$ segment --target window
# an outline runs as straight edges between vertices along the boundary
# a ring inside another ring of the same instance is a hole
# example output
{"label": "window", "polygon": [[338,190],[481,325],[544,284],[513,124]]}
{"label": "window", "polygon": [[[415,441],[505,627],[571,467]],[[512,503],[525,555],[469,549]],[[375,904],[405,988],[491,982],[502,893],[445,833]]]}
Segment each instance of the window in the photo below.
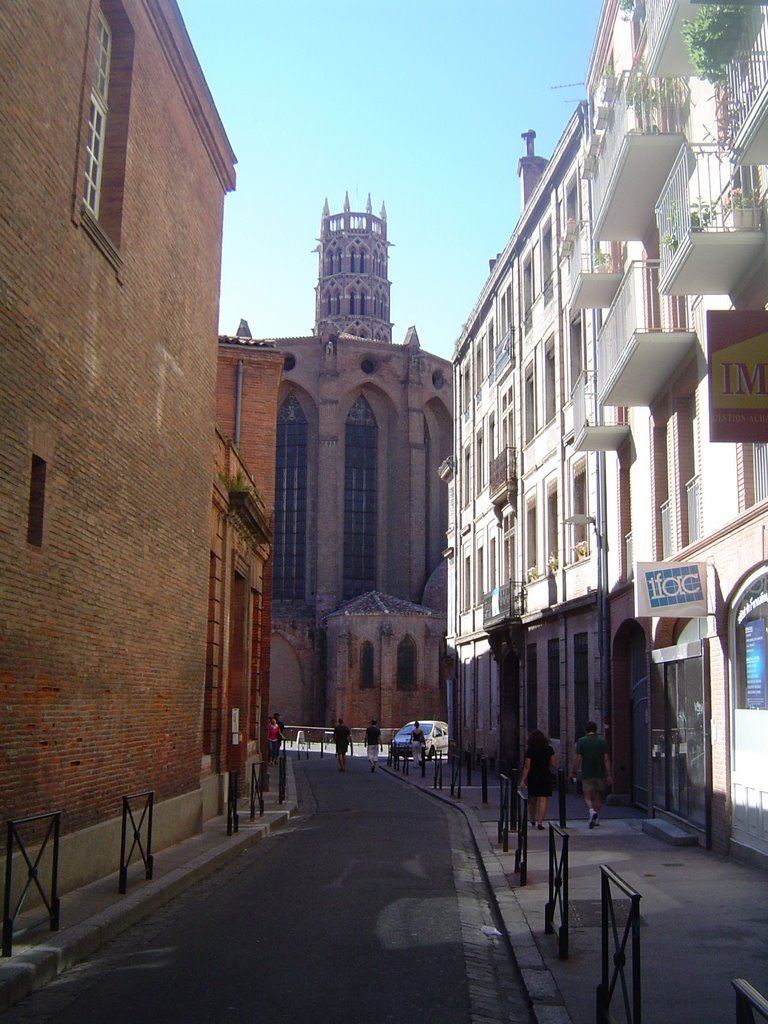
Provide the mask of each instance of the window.
{"label": "window", "polygon": [[489,538],[489,591],[491,591],[497,586],[497,538],[494,536]]}
{"label": "window", "polygon": [[545,350],[545,393],[544,397],[545,403],[545,422],[550,423],[555,417],[557,407],[555,353],[554,339],[553,338],[548,341]]}
{"label": "window", "polygon": [[[572,513],[576,515],[587,515],[587,484],[586,461],[582,460],[573,467],[573,490]],[[572,527],[572,538],[575,554],[589,550],[589,541],[587,529],[588,524],[579,524]]]}
{"label": "window", "polygon": [[307,421],[302,408],[295,395],[290,395],[282,404],[277,419],[273,589],[275,600],[303,599],[305,588],[307,515]]}
{"label": "window", "polygon": [[557,483],[549,485],[547,491],[547,521],[546,525],[547,535],[547,557],[552,568],[557,568],[553,563],[553,559],[557,559],[559,554],[558,539],[558,496]]}
{"label": "window", "polygon": [[115,247],[120,245],[125,172],[128,143],[128,130],[134,43],[133,28],[118,0],[103,0],[97,16],[92,44],[93,62],[91,66],[92,76],[89,86],[87,132],[83,140],[84,152],[82,200],[82,224],[114,264],[119,267],[120,258]]}
{"label": "window", "polygon": [[471,453],[468,445],[464,452],[463,504],[466,508],[471,499]]}
{"label": "window", "polygon": [[355,314],[356,300],[356,293],[354,289],[349,291],[348,300],[348,314],[352,316],[356,315]]}
{"label": "window", "polygon": [[484,575],[485,571],[484,560],[484,548],[479,545],[477,552],[476,577],[476,592],[480,597],[484,592]]}
{"label": "window", "polygon": [[475,375],[476,385],[479,390],[484,378],[483,346],[481,341],[478,343],[475,355],[476,365],[476,370]]}
{"label": "window", "polygon": [[488,358],[487,359],[487,364],[490,371],[494,364],[495,343],[494,330],[494,324],[491,320],[488,326],[487,345]]}
{"label": "window", "polygon": [[36,547],[41,547],[43,542],[43,533],[47,463],[41,458],[33,453],[31,463],[31,471],[28,510],[27,542]]}
{"label": "window", "polygon": [[529,733],[538,728],[538,697],[537,674],[537,644],[528,644],[526,651],[526,676],[527,712],[526,725]]}
{"label": "window", "polygon": [[375,588],[377,437],[377,426],[372,410],[362,395],[357,398],[348,415],[345,427],[345,460],[343,592],[345,600]]}
{"label": "window", "polygon": [[548,643],[548,731],[550,738],[560,738],[560,642],[558,638],[551,638]]}
{"label": "window", "polygon": [[85,174],[84,200],[89,210],[98,218],[100,205],[105,146],[112,39],[110,27],[100,11],[96,40],[93,77],[91,92]]}
{"label": "window", "polygon": [[485,485],[484,475],[485,471],[484,442],[484,438],[482,430],[478,432],[476,439],[476,459],[475,463],[476,473],[476,490],[478,494],[482,491]]}
{"label": "window", "polygon": [[535,392],[534,369],[532,361],[526,368],[525,372],[524,387],[525,419],[525,439],[526,443],[530,443],[534,438],[536,431]]}
{"label": "window", "polygon": [[530,573],[531,570],[536,571],[538,567],[537,550],[537,527],[536,502],[534,498],[527,504],[526,511],[526,547],[527,567]]}
{"label": "window", "polygon": [[374,685],[374,652],[373,645],[368,641],[364,641],[361,647],[360,662],[360,688],[372,688]]}
{"label": "window", "polygon": [[506,582],[515,579],[514,567],[515,545],[515,520],[512,514],[509,513],[504,516],[503,523],[503,560],[501,582]]}
{"label": "window", "polygon": [[571,391],[575,387],[583,371],[584,364],[583,355],[582,324],[581,317],[570,322],[570,381]]}
{"label": "window", "polygon": [[768,443],[755,443],[753,451],[754,483],[755,501],[759,502],[768,498]]}
{"label": "window", "polygon": [[397,689],[412,691],[416,689],[416,644],[410,636],[405,636],[398,645],[397,654]]}
{"label": "window", "polygon": [[471,607],[472,601],[471,556],[467,553],[464,559],[464,582],[462,607],[464,611],[468,611]]}

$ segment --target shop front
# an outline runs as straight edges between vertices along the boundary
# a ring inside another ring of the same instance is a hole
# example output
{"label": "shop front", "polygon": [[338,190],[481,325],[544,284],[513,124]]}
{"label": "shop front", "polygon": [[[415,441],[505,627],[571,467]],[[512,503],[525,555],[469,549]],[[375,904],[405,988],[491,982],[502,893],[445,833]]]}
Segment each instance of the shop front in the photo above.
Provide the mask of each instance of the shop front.
{"label": "shop front", "polygon": [[729,610],[731,740],[731,774],[732,842],[759,857],[768,857],[768,704],[766,672],[766,652],[768,628],[768,567],[763,565],[749,576],[735,594]]}

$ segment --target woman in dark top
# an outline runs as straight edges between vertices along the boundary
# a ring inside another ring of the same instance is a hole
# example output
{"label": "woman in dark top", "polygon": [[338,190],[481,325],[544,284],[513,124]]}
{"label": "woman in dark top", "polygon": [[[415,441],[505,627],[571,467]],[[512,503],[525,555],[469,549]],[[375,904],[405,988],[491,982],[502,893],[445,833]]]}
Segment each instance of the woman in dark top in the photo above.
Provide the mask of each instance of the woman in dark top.
{"label": "woman in dark top", "polygon": [[539,730],[534,730],[530,735],[527,749],[525,753],[523,773],[520,782],[521,787],[528,785],[528,796],[529,816],[531,825],[536,824],[539,830],[543,830],[544,826],[543,822],[547,812],[548,800],[552,794],[553,784],[553,773],[556,767],[556,755],[547,736]]}

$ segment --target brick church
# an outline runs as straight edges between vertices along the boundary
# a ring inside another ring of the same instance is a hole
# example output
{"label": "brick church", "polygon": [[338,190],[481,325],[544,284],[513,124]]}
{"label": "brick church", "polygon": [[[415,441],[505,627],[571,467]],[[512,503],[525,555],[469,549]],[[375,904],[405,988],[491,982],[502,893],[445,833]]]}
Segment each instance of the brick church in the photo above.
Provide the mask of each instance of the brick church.
{"label": "brick church", "polygon": [[409,328],[402,344],[392,344],[386,209],[374,216],[369,196],[365,212],[352,212],[347,196],[341,213],[331,214],[326,200],[321,220],[315,326],[311,336],[277,340],[284,359],[277,413],[270,700],[288,725],[322,725],[342,716],[354,727],[375,718],[385,727],[395,727],[414,717],[446,717],[445,679],[446,577],[443,555],[448,517],[448,496],[437,470],[452,451],[452,382],[450,362],[422,351],[415,327]]}

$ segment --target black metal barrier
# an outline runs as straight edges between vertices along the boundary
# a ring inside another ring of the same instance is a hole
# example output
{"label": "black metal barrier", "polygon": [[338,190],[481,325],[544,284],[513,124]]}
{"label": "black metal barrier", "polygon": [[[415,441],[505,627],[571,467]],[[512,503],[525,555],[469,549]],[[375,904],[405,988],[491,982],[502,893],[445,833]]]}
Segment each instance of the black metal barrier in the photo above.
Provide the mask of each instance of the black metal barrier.
{"label": "black metal barrier", "polygon": [[425,748],[421,747],[419,756],[420,758],[421,775],[423,779],[426,777],[426,760],[427,760]]}
{"label": "black metal barrier", "polygon": [[[153,859],[151,851],[154,800],[154,791],[147,791],[140,793],[122,796],[122,820],[118,893],[127,894],[128,867],[134,851],[137,847],[141,855],[145,870],[145,880],[151,880],[153,876]],[[144,802],[138,824],[137,825],[130,802],[139,798],[143,798]],[[128,821],[130,821],[133,837],[130,849],[126,856]],[[142,829],[146,821],[146,852],[142,844]]]}
{"label": "black metal barrier", "polygon": [[304,731],[300,729],[297,733],[295,741],[297,753],[297,760],[301,760],[302,751],[307,760],[309,760],[310,754],[310,745],[308,740],[306,739]]}
{"label": "black metal barrier", "polygon": [[454,755],[451,759],[451,797],[455,796],[460,799],[461,797],[461,789],[462,761],[460,755]]}
{"label": "black metal barrier", "polygon": [[[20,912],[33,881],[46,908],[51,931],[59,930],[60,910],[60,901],[57,894],[59,846],[61,811],[56,811],[7,821],[7,837],[2,940],[2,955],[9,958],[12,953],[14,923]],[[51,819],[33,863],[20,832],[21,826]],[[12,890],[14,845],[18,848],[20,854],[27,866],[27,880],[16,904],[12,909]],[[40,883],[39,866],[50,841],[52,839],[50,894],[48,897]]]}
{"label": "black metal barrier", "polygon": [[517,847],[515,853],[515,872],[520,874],[520,886],[525,886],[527,882],[528,825],[527,799],[520,794],[519,789],[515,788],[515,795],[517,830]]}
{"label": "black metal barrier", "polygon": [[286,800],[286,785],[287,781],[286,756],[284,752],[278,757],[278,803],[281,804]]}
{"label": "black metal barrier", "polygon": [[443,756],[442,751],[436,751],[434,758],[433,788],[436,789],[442,790],[443,786]]}
{"label": "black metal barrier", "polygon": [[[568,960],[569,915],[568,910],[568,857],[569,837],[567,833],[550,822],[549,831],[549,897],[545,909],[545,934],[553,934],[555,913],[558,907],[560,911],[560,924],[558,930],[558,955],[560,960]],[[561,848],[558,856],[557,843],[558,837],[561,841]]]}
{"label": "black metal barrier", "polygon": [[238,774],[237,770],[231,770],[228,774],[227,813],[227,835],[229,836],[239,831],[238,798]]}
{"label": "black metal barrier", "polygon": [[[640,925],[640,895],[609,867],[601,864],[602,956],[602,981],[597,987],[597,1024],[609,1024],[613,1019],[610,1012],[611,1003],[619,982],[624,1008],[624,1018],[628,1024],[641,1024],[642,1014],[641,990]],[[630,908],[622,927],[617,920],[618,909],[613,899],[612,885],[630,899]],[[628,979],[626,973],[628,944],[630,949],[631,965],[631,993],[628,989]]]}
{"label": "black metal barrier", "polygon": [[250,800],[250,820],[253,821],[256,815],[256,805],[258,801],[259,815],[263,816],[265,807],[264,796],[264,762],[260,760],[251,763]]}
{"label": "black metal barrier", "polygon": [[481,776],[481,784],[482,804],[488,804],[488,771],[487,758],[483,755],[480,760]]}
{"label": "black metal barrier", "polygon": [[760,1019],[768,1021],[768,1000],[750,984],[743,979],[734,979],[732,983],[736,996],[736,1024],[758,1024],[756,1012]]}
{"label": "black metal barrier", "polygon": [[498,826],[498,841],[502,846],[503,852],[508,852],[509,848],[509,836],[511,815],[512,795],[512,779],[504,774],[500,774],[500,802]]}

